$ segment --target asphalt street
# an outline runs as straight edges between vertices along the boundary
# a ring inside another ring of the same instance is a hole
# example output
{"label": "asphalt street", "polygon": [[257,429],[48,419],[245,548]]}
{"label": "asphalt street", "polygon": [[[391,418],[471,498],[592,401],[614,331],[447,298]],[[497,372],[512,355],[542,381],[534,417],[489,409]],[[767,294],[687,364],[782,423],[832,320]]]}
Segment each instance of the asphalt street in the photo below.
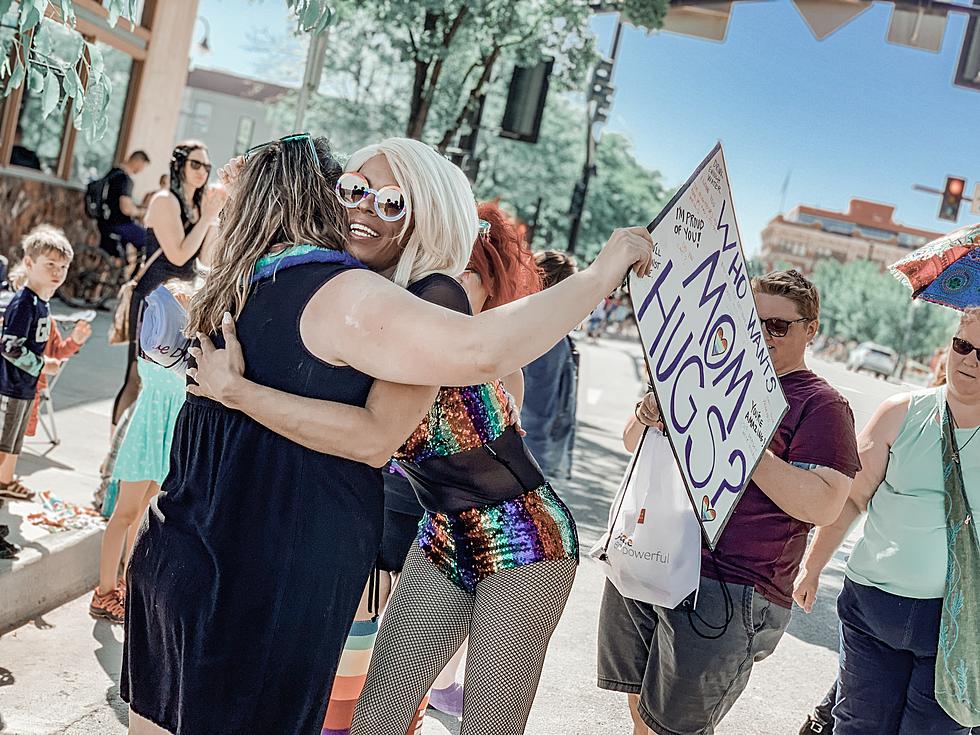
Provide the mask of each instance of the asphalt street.
{"label": "asphalt street", "polygon": [[[87,617],[87,596],[71,602],[0,638],[0,732],[12,735],[116,735],[125,732],[126,706],[117,698],[122,630]],[[621,340],[604,340],[595,346],[581,340],[582,364],[579,400],[579,424],[573,480],[557,488],[574,511],[584,551],[603,533],[609,507],[627,460],[619,435],[641,390],[641,353],[637,344]],[[827,572],[813,614],[807,615],[796,608],[790,628],[773,656],[756,667],[746,692],[718,730],[718,735],[765,735],[796,732],[806,712],[820,699],[834,678],[837,658],[837,626],[833,602],[840,587],[845,547]],[[564,618],[555,634],[528,729],[533,735],[584,735],[632,732],[624,696],[603,691],[595,687],[595,651],[597,612],[604,577],[594,561],[583,560]],[[59,407],[82,407],[99,415],[106,414],[121,366],[122,354],[94,344],[85,356],[87,377],[75,370],[76,378],[59,383]],[[814,359],[810,365],[844,393],[853,407],[858,428],[867,422],[878,403],[902,387]],[[458,722],[430,711],[422,733],[432,735],[458,732]]]}

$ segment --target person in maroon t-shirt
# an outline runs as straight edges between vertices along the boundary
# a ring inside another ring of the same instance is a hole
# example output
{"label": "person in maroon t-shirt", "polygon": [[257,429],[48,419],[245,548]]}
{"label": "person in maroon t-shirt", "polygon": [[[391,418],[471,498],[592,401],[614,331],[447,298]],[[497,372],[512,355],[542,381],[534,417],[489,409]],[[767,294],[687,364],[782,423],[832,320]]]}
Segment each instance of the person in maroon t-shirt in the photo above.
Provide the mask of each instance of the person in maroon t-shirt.
{"label": "person in maroon t-shirt", "polygon": [[[833,523],[847,499],[852,479],[860,468],[853,415],[847,401],[830,385],[807,368],[804,353],[819,327],[819,296],[815,287],[796,270],[773,272],[751,282],[772,361],[790,408],[754,473],[713,553],[703,548],[702,577],[696,611],[683,604],[674,611],[623,597],[610,582],[606,583],[599,620],[598,684],[601,688],[628,693],[635,735],[710,735],[746,687],[753,663],[771,655],[789,622],[793,583],[806,547],[808,532],[815,525]],[[653,392],[638,402],[624,433],[624,445],[633,452],[646,425],[664,429]]]}

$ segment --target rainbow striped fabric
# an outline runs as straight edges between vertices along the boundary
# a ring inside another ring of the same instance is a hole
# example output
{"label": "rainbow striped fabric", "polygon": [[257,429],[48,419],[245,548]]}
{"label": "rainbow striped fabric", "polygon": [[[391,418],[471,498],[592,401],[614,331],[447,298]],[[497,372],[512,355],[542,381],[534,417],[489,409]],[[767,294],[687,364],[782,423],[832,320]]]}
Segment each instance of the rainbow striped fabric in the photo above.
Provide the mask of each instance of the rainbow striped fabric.
{"label": "rainbow striped fabric", "polygon": [[339,662],[322,729],[322,735],[348,735],[356,703],[364,686],[378,629],[378,621],[354,621],[347,639]]}
{"label": "rainbow striped fabric", "polygon": [[437,399],[418,427],[396,454],[395,458],[417,463],[436,456],[447,456],[478,447],[499,437],[509,425],[508,399],[502,383],[498,380],[484,384],[462,387],[445,387],[440,389]]}
{"label": "rainbow striped fabric", "polygon": [[496,572],[547,560],[578,559],[579,545],[576,526],[569,510],[548,484],[509,500],[453,515],[426,513],[420,525],[418,543],[430,561],[461,589],[472,593],[479,581]]}
{"label": "rainbow striped fabric", "polygon": [[362,268],[367,267],[345,251],[332,250],[307,244],[295,244],[263,256],[257,261],[250,282],[255,283],[260,280],[274,278],[279,270],[297,265],[319,262],[326,263],[339,263]]}

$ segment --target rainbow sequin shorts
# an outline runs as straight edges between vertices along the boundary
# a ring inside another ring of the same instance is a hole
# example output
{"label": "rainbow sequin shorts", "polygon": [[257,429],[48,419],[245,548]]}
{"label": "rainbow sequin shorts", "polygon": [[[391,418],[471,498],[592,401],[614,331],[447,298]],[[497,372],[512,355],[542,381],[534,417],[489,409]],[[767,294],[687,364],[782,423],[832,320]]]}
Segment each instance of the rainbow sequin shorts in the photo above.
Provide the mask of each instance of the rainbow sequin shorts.
{"label": "rainbow sequin shorts", "polygon": [[428,559],[456,585],[465,591],[473,593],[478,582],[496,572],[544,561],[579,558],[579,546],[576,526],[569,510],[549,485],[545,484],[516,498],[450,515],[426,512],[421,523],[417,541]]}

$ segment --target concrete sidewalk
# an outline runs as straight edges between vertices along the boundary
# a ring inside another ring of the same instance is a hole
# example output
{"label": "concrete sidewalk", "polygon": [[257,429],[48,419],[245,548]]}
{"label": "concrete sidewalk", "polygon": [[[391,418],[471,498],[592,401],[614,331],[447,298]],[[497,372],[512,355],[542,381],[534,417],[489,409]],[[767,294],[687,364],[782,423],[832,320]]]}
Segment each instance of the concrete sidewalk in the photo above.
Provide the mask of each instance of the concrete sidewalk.
{"label": "concrete sidewalk", "polygon": [[[61,500],[85,506],[90,505],[99,481],[99,468],[108,446],[111,399],[121,382],[126,353],[124,347],[108,347],[105,337],[110,320],[108,313],[100,313],[93,325],[93,335],[80,353],[69,361],[53,392],[56,426],[61,442],[56,445],[51,444],[39,425],[35,438],[27,438],[16,470],[27,486],[37,492],[48,491]],[[0,634],[91,589],[96,581],[101,531],[97,529],[51,532],[28,521],[26,516],[41,510],[39,503],[6,499],[0,509],[0,523],[10,527],[8,540],[24,548],[17,560],[0,560]],[[55,302],[55,312],[62,310]]]}

